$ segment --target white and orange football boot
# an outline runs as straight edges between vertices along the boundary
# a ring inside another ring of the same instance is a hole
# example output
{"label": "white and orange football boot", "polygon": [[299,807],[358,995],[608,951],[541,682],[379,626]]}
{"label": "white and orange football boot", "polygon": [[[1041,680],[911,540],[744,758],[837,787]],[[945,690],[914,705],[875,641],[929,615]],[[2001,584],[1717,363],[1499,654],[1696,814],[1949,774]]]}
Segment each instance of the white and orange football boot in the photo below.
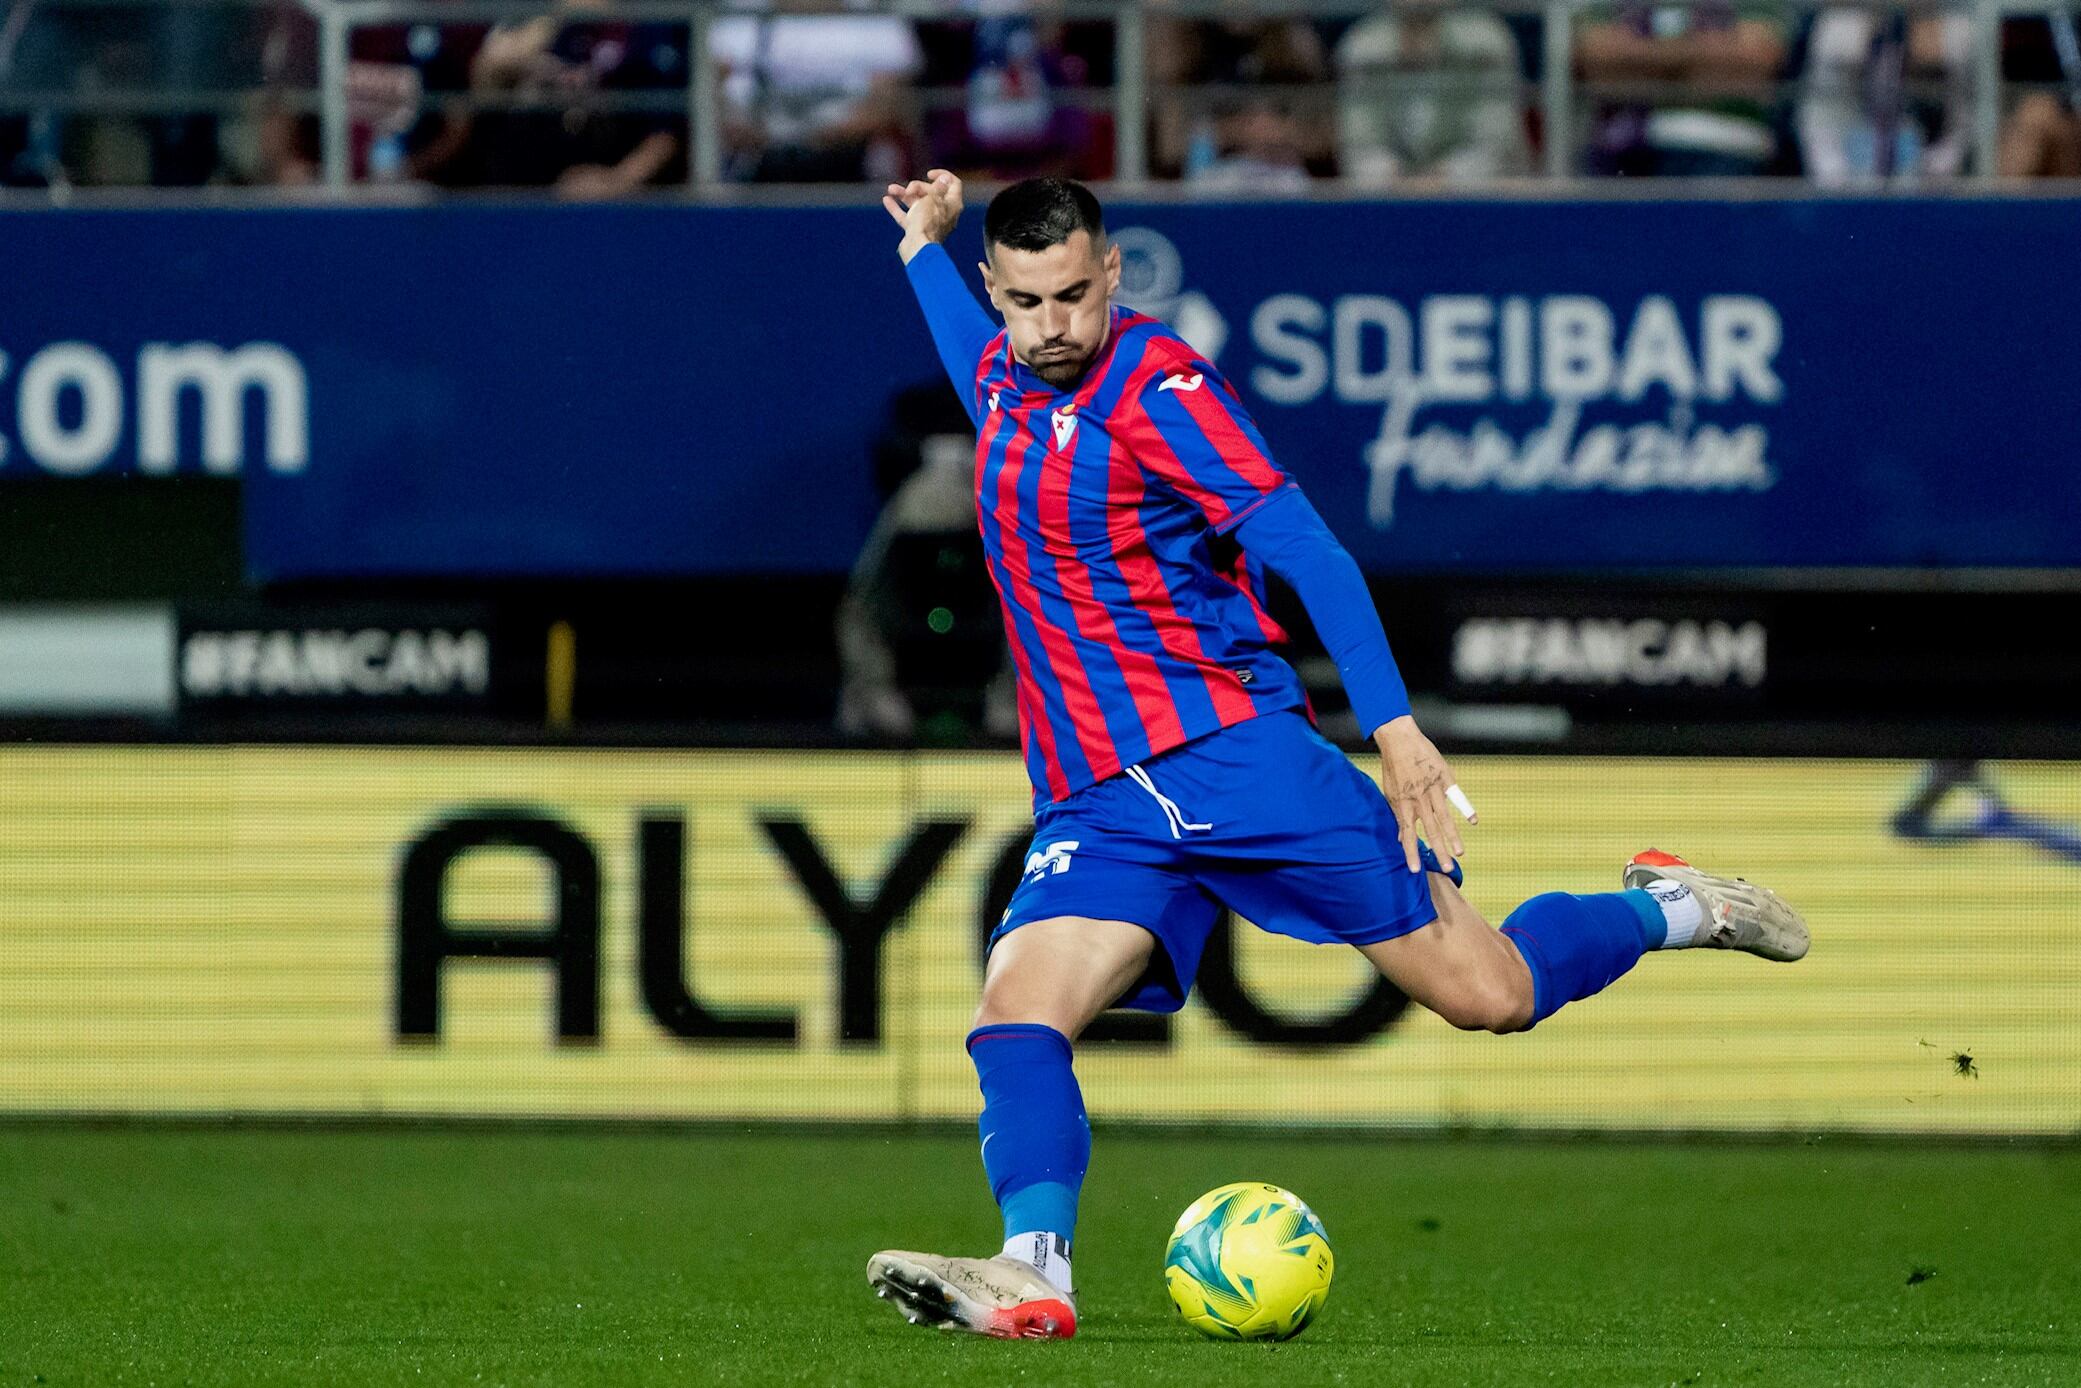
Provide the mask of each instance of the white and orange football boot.
{"label": "white and orange football boot", "polygon": [[1652,849],[1633,856],[1622,873],[1626,889],[1644,889],[1657,880],[1669,880],[1689,889],[1698,900],[1705,919],[1693,944],[1700,946],[1745,951],[1767,959],[1790,963],[1804,957],[1810,946],[1810,933],[1802,917],[1775,893],[1738,878],[1724,878],[1701,872],[1676,855]]}
{"label": "white and orange football boot", "polygon": [[866,1274],[878,1296],[892,1301],[911,1323],[1008,1339],[1068,1339],[1075,1335],[1076,1315],[1071,1298],[1041,1276],[1030,1263],[1004,1255],[986,1259],[938,1256],[906,1251],[883,1251],[871,1257]]}

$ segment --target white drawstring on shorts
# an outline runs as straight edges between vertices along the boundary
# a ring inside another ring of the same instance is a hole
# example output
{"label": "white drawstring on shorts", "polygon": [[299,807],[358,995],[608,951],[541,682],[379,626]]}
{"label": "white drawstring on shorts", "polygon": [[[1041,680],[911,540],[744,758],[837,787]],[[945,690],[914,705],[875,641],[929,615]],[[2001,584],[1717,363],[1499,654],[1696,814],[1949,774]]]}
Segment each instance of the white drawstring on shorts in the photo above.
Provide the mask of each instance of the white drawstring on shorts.
{"label": "white drawstring on shorts", "polygon": [[1157,801],[1164,811],[1173,837],[1182,839],[1183,831],[1203,832],[1212,830],[1214,826],[1210,823],[1188,823],[1184,813],[1177,804],[1158,790],[1147,772],[1139,764],[1126,767],[1126,774]]}

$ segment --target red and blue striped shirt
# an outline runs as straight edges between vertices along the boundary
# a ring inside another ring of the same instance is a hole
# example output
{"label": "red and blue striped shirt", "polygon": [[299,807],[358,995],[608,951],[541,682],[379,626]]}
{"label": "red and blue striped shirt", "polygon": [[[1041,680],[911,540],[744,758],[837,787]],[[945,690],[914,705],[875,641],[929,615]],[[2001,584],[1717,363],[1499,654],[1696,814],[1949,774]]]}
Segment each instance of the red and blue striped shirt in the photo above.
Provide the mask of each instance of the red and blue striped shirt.
{"label": "red and blue striped shirt", "polygon": [[[1265,609],[1262,568],[1229,534],[1288,497],[1341,559],[1342,553],[1276,463],[1236,392],[1211,364],[1156,319],[1114,307],[1107,339],[1082,379],[1067,392],[1052,387],[1014,358],[1007,333],[993,329],[940,246],[928,246],[913,257],[909,271],[944,362],[977,425],[977,511],[987,562],[1001,601],[1015,669],[1024,756],[1038,799],[1058,800],[1178,745],[1266,713],[1306,706],[1299,678],[1273,648],[1287,638]],[[1408,708],[1382,634],[1374,638],[1393,687],[1378,696],[1380,722]],[[1376,635],[1380,626],[1368,600],[1364,610]]]}

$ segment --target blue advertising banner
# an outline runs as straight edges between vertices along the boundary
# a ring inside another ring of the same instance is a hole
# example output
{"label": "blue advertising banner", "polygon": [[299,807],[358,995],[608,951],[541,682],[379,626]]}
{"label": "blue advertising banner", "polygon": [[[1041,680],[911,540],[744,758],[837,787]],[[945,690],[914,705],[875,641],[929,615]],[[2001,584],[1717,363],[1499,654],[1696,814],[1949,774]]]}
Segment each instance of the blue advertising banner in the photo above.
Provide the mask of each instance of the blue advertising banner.
{"label": "blue advertising banner", "polygon": [[1198,319],[1277,450],[1368,569],[1786,565],[2070,565],[2081,561],[2081,401],[2069,365],[2081,351],[2081,277],[2057,270],[2081,259],[2081,207],[2072,202],[1856,201],[1852,202],[1484,204],[1132,209],[1117,219],[1150,303],[1190,337]]}
{"label": "blue advertising banner", "polygon": [[[1377,572],[1727,566],[2080,565],[2081,313],[2081,205],[2069,200],[1117,204],[1108,214],[1126,261],[1123,298],[1174,323],[1234,380],[1274,448],[1367,568]],[[0,485],[17,476],[243,474],[250,568],[260,577],[396,574],[643,574],[844,570],[874,519],[871,449],[894,392],[938,375],[880,209],[468,206],[402,209],[34,212],[7,216],[0,268]],[[953,247],[965,267],[981,254],[977,215]]]}
{"label": "blue advertising banner", "polygon": [[8,440],[0,475],[243,473],[249,569],[262,578],[399,574],[618,574],[844,570],[875,516],[870,449],[894,384],[921,375],[934,358],[891,251],[886,214],[721,213],[662,208],[457,208],[36,212],[4,219],[9,250],[0,260],[0,437]]}

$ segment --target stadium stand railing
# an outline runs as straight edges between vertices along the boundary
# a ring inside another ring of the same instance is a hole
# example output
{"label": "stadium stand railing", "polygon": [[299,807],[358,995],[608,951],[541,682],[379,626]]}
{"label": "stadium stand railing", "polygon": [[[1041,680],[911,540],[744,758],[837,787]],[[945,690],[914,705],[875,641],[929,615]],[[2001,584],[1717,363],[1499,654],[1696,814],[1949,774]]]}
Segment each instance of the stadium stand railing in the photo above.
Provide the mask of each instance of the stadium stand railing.
{"label": "stadium stand railing", "polygon": [[[1711,110],[1745,102],[1763,111],[1784,148],[1798,145],[1799,102],[1822,93],[1880,134],[1881,152],[1834,182],[1850,188],[1906,183],[1986,189],[2000,164],[2005,121],[2028,96],[2048,97],[2069,122],[2081,71],[2074,10],[2050,0],[1986,0],[1946,7],[1803,0],[1768,8],[1783,19],[1782,57],[1765,87],[1751,76],[1705,85],[1640,66],[1624,75],[1585,73],[1580,41],[1586,27],[1614,17],[1643,37],[1664,32],[1665,17],[1735,13],[1709,0],[1632,7],[1572,0],[1396,7],[1345,0],[1237,5],[1223,0],[1172,0],[1159,6],[1088,0],[978,8],[901,0],[875,7],[789,6],[786,12],[885,15],[924,25],[978,25],[1005,15],[1101,28],[1107,36],[1092,68],[1110,82],[1051,84],[1046,102],[1103,121],[1097,157],[1070,171],[1127,184],[1176,182],[1189,193],[1422,191],[1437,180],[1354,182],[1330,153],[1310,167],[1305,184],[1178,180],[1178,151],[1152,149],[1152,128],[1168,109],[1190,130],[1242,99],[1275,103],[1326,130],[1367,78],[1337,70],[1321,48],[1310,80],[1170,82],[1155,71],[1173,24],[1247,17],[1333,28],[1368,18],[1438,14],[1493,16],[1508,26],[1516,62],[1487,76],[1413,71],[1406,55],[1390,63],[1388,81],[1399,96],[1514,93],[1529,158],[1513,178],[1484,173],[1443,180],[1451,186],[1594,190],[1604,181],[1584,177],[1593,128],[1676,99]],[[675,78],[586,92],[587,109],[683,123],[685,148],[644,182],[742,193],[725,144],[727,100],[712,44],[718,20],[773,11],[697,0],[627,0],[601,8],[470,0],[0,0],[0,185],[65,191],[72,183],[284,183],[278,149],[296,122],[316,123],[315,149],[299,177],[364,198],[416,180],[391,140],[368,126],[431,113],[554,112],[561,103],[555,91],[492,90],[470,80],[467,56],[430,80],[427,52],[448,31],[481,36],[493,26],[548,16],[573,24],[667,25],[683,36]],[[1953,122],[1954,163],[1918,179],[1894,161],[1893,136],[1932,119]],[[913,113],[955,113],[975,98],[972,83],[940,80],[910,87],[904,101]],[[1848,23],[1852,53],[1827,73],[1816,57],[1818,18]],[[87,144],[98,175],[74,181],[65,155]],[[372,64],[356,55],[372,37],[396,49],[397,62]],[[1658,192],[1698,187],[1699,178],[1655,179]],[[1928,42],[1909,28],[1928,19],[1945,31]],[[1796,153],[1768,172],[1800,173]],[[2004,42],[2016,26],[2036,27],[2026,39]]]}

